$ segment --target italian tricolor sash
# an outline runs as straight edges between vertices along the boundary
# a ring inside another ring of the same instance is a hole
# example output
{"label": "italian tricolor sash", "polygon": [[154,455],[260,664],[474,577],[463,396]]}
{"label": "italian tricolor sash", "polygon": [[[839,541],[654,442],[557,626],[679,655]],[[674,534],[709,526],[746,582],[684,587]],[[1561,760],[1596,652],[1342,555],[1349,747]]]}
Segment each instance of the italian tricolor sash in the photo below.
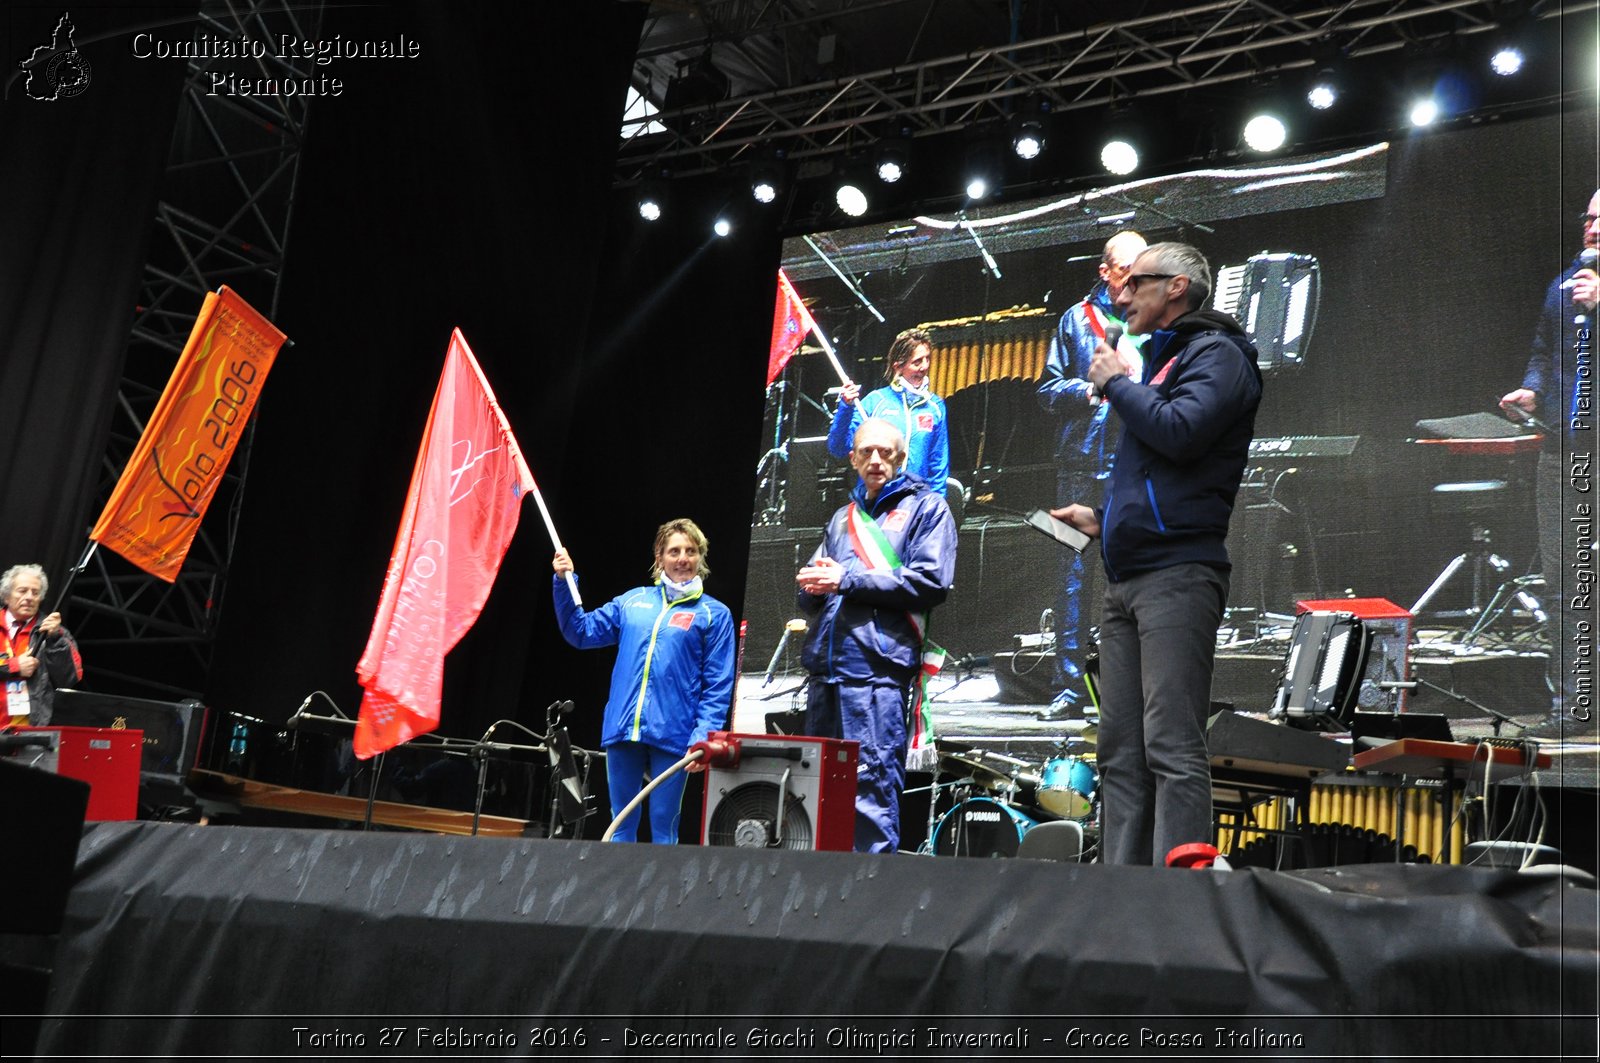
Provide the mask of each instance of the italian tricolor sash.
{"label": "italian tricolor sash", "polygon": [[[906,765],[908,770],[933,770],[937,763],[932,720],[927,708],[926,690],[928,682],[942,667],[947,653],[927,636],[928,613],[908,611],[906,615],[918,637],[921,666],[913,688],[910,709],[910,736]],[[903,562],[877,522],[852,502],[847,509],[846,524],[852,548],[857,556],[868,569],[890,571],[903,567]]]}

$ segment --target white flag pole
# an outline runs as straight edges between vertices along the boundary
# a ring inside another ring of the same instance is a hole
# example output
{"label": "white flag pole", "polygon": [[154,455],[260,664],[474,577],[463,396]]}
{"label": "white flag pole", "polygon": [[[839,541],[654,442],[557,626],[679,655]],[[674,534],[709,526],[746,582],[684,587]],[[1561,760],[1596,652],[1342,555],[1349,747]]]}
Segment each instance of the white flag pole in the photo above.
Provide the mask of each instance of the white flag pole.
{"label": "white flag pole", "polygon": [[[554,548],[558,551],[564,550],[541,492],[535,483],[532,493]],[[565,572],[565,578],[574,602],[577,606],[581,607],[583,603],[572,571]]]}

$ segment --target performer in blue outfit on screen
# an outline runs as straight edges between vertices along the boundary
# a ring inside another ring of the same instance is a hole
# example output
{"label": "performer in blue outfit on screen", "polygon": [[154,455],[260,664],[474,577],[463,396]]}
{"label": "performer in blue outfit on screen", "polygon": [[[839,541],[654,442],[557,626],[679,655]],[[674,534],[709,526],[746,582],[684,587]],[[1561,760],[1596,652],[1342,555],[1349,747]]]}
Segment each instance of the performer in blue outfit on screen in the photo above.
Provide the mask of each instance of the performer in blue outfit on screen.
{"label": "performer in blue outfit on screen", "polygon": [[[564,574],[575,570],[570,555],[563,549],[554,555],[553,599],[561,632],[568,643],[581,650],[616,645],[618,652],[601,731],[613,819],[654,778],[682,758],[690,746],[726,724],[734,681],[735,628],[728,607],[703,591],[707,539],[693,521],[679,518],[662,525],[655,536],[652,584],[632,590],[589,612],[573,602]],[[673,845],[678,839],[681,797],[686,776],[680,772],[667,780],[646,798],[650,813],[646,840]],[[619,842],[636,840],[640,815],[636,809],[612,837]]]}
{"label": "performer in blue outfit on screen", "polygon": [[923,329],[906,329],[895,338],[886,357],[885,376],[889,383],[861,398],[859,384],[844,385],[829,433],[828,446],[833,458],[850,458],[852,444],[863,422],[871,417],[885,421],[897,428],[907,443],[904,469],[923,479],[934,493],[944,498],[950,463],[948,427],[945,403],[929,386],[932,351],[931,335]]}

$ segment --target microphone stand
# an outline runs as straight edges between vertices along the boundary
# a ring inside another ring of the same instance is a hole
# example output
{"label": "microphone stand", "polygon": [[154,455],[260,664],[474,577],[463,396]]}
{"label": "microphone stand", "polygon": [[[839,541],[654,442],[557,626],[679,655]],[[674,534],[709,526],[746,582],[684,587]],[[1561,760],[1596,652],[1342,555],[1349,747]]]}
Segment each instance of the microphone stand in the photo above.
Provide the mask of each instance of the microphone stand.
{"label": "microphone stand", "polygon": [[1380,689],[1415,690],[1419,686],[1426,687],[1475,709],[1494,720],[1492,728],[1495,737],[1500,737],[1501,726],[1508,723],[1527,731],[1528,726],[1465,695],[1422,678],[1408,681],[1381,681],[1376,684]]}

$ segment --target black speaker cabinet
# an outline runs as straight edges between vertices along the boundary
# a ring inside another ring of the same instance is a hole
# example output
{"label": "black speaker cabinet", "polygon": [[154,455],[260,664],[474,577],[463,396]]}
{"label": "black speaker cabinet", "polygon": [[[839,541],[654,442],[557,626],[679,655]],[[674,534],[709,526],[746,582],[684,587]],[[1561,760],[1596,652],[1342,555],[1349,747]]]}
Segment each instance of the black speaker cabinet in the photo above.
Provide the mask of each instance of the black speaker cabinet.
{"label": "black speaker cabinet", "polygon": [[140,804],[152,806],[187,803],[184,793],[184,780],[197,763],[210,710],[197,700],[170,702],[72,690],[57,691],[52,724],[142,731]]}

